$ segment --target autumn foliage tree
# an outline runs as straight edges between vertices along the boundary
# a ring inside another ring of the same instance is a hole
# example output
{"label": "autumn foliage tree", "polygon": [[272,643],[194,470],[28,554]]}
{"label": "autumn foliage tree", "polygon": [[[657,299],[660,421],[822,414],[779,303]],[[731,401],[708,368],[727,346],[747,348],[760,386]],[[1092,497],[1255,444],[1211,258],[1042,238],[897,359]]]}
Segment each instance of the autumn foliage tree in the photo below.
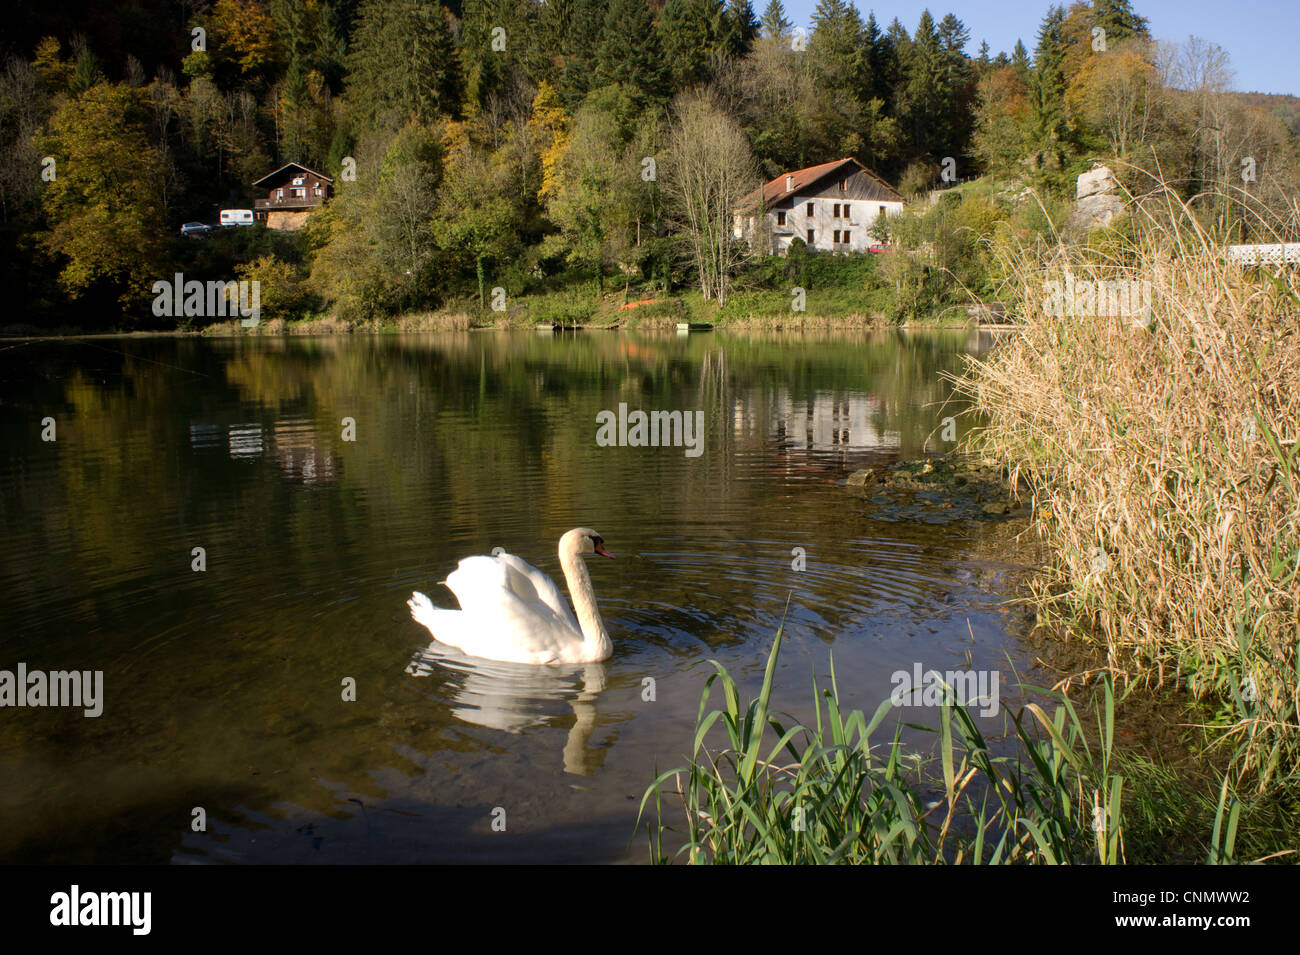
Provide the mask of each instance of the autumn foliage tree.
{"label": "autumn foliage tree", "polygon": [[55,178],[46,184],[42,197],[43,209],[51,225],[44,244],[62,262],[59,278],[64,289],[75,295],[99,283],[106,283],[118,290],[124,307],[143,302],[154,280],[166,278],[166,254],[158,224],[166,220],[161,188],[165,179],[163,163],[148,134],[149,113],[142,92],[125,86],[102,83],[66,100],[53,118],[44,150],[55,158]]}

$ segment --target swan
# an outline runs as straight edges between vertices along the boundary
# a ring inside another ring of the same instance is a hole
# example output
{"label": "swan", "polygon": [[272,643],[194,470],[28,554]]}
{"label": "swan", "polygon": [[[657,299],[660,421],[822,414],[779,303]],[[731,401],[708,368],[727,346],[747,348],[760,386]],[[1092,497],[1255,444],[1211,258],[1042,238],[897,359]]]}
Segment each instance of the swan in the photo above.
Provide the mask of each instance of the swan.
{"label": "swan", "polygon": [[612,558],[598,532],[579,526],[560,537],[558,553],[577,616],[571,610],[551,578],[518,557],[504,552],[493,556],[473,556],[462,559],[442,583],[454,593],[462,609],[453,610],[436,607],[424,593],[414,592],[407,604],[414,620],[427,628],[437,641],[481,658],[525,664],[570,664],[595,662],[609,658],[613,647],[599,614],[587,568],[580,555],[593,553]]}

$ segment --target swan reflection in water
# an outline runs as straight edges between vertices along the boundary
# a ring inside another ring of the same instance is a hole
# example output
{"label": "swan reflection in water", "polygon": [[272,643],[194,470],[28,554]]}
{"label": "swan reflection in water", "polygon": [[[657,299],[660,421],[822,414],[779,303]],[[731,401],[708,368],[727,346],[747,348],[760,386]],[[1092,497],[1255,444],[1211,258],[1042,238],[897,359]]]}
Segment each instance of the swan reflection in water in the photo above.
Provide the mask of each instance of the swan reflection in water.
{"label": "swan reflection in water", "polygon": [[412,676],[429,677],[438,672],[460,676],[444,682],[453,693],[453,715],[467,723],[514,734],[549,725],[568,708],[577,717],[568,734],[563,753],[564,772],[584,776],[594,776],[604,763],[605,748],[589,746],[597,718],[596,698],[606,688],[606,667],[604,662],[543,666],[503,662],[474,657],[435,641],[415,655],[405,671]]}

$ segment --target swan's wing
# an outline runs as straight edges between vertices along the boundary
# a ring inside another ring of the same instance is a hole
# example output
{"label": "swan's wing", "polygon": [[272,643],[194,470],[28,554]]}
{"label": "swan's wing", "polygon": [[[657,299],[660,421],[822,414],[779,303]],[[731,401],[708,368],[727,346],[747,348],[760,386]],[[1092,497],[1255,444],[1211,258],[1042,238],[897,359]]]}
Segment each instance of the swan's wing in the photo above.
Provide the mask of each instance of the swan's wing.
{"label": "swan's wing", "polygon": [[[461,560],[456,571],[448,575],[446,584],[457,597],[463,610],[473,615],[489,609],[502,600],[512,597],[552,615],[556,612],[552,602],[558,598],[558,592],[553,584],[539,571],[517,558],[507,561],[498,556],[473,556]],[[549,585],[551,600],[547,600],[538,585],[539,581]],[[532,571],[536,577],[521,570],[519,565]]]}
{"label": "swan's wing", "polygon": [[531,578],[496,557],[476,556],[461,560],[456,571],[449,574],[446,583],[456,596],[462,608],[462,633],[455,635],[451,644],[476,655],[515,662],[540,663],[557,661],[563,649],[582,637],[576,623],[571,624],[543,600]]}
{"label": "swan's wing", "polygon": [[496,559],[507,564],[511,568],[528,579],[533,586],[538,597],[560,618],[572,626],[575,630],[579,630],[579,625],[569,605],[554,582],[548,575],[516,556],[502,552]]}

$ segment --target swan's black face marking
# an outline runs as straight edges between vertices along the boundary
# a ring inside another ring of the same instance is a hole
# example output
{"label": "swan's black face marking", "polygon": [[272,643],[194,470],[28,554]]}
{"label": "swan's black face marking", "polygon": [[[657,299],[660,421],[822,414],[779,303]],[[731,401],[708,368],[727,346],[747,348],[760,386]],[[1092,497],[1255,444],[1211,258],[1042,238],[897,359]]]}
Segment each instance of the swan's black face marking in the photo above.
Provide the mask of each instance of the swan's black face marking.
{"label": "swan's black face marking", "polygon": [[604,548],[604,542],[602,537],[598,536],[592,536],[588,538],[592,541],[595,553],[612,559],[614,556]]}

